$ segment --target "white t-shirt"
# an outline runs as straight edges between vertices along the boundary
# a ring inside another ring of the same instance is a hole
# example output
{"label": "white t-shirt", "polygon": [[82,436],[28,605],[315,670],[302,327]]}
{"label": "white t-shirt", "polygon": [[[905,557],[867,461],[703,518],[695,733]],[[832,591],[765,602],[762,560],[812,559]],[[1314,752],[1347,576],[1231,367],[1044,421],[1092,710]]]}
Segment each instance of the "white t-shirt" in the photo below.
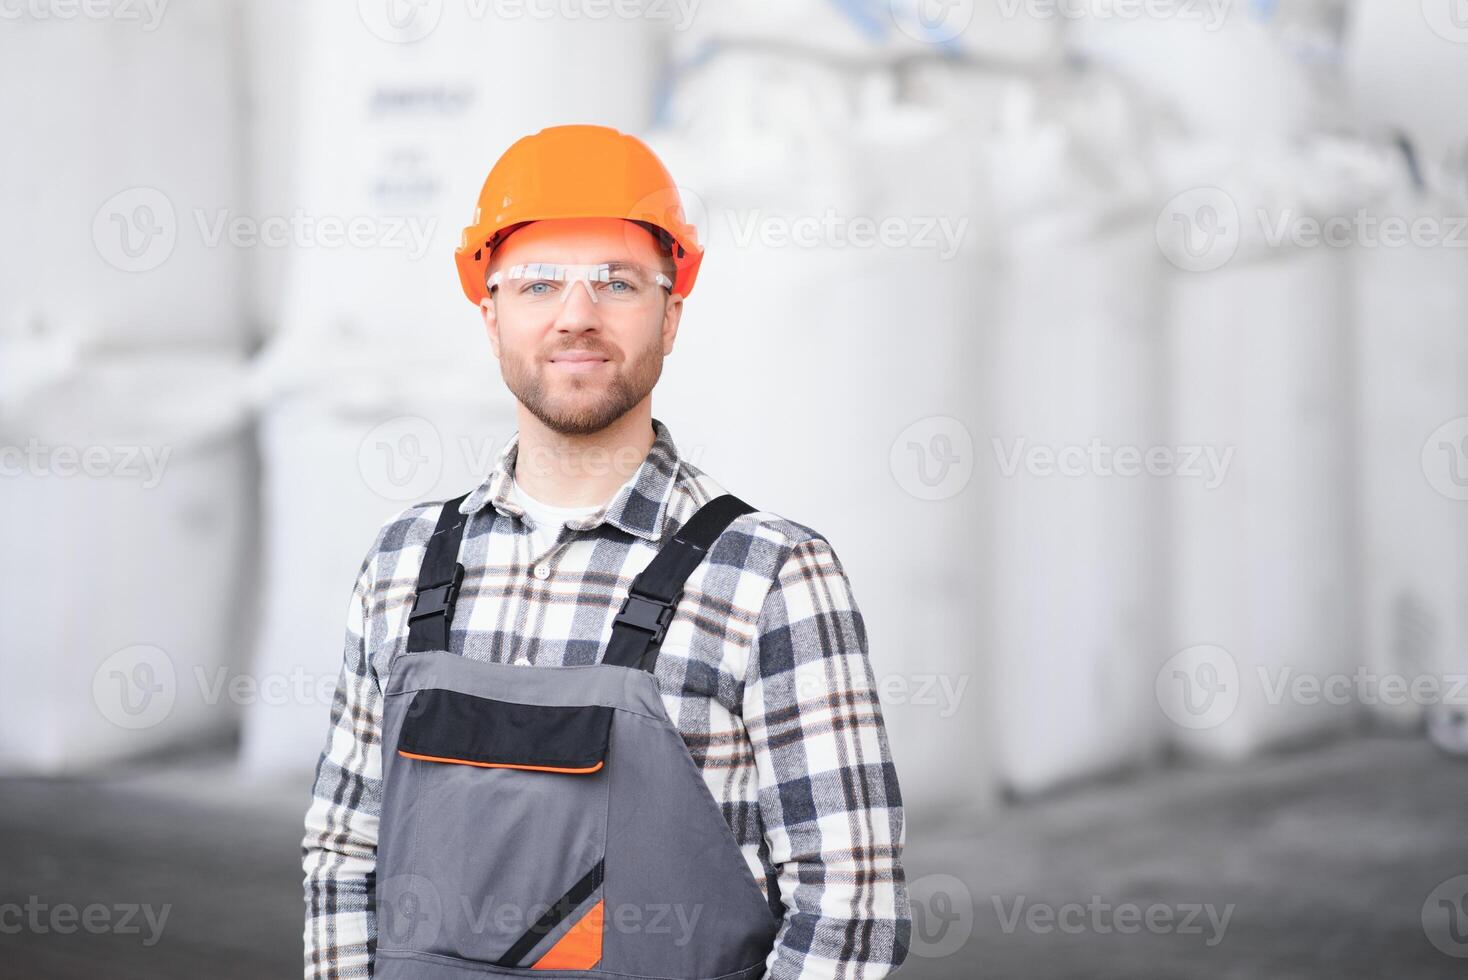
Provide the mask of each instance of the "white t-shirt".
{"label": "white t-shirt", "polygon": [[[517,480],[512,480],[512,497],[517,504],[524,509],[532,527],[533,556],[538,558],[550,550],[567,520],[585,517],[599,510],[606,503],[574,507],[557,507],[539,501],[525,493]],[[607,500],[613,499],[622,490],[620,486]]]}

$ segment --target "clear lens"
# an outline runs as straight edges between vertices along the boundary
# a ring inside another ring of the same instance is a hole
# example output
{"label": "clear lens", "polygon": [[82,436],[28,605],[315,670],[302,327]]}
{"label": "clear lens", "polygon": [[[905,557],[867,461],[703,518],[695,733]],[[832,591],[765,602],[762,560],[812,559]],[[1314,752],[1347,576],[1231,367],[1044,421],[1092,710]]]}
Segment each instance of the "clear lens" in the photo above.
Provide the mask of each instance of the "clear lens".
{"label": "clear lens", "polygon": [[657,296],[657,289],[672,290],[672,281],[659,270],[629,262],[614,262],[586,265],[535,262],[512,265],[495,272],[486,280],[489,290],[499,301],[522,306],[545,306],[563,303],[578,282],[582,283],[594,303],[618,306],[634,306],[648,303]]}

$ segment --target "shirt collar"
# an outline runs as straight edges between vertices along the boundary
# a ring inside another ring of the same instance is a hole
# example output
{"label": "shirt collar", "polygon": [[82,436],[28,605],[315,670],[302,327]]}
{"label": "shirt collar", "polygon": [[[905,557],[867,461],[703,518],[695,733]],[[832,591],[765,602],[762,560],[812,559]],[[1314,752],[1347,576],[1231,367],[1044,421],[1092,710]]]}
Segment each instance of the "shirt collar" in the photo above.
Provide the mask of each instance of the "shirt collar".
{"label": "shirt collar", "polygon": [[[568,521],[566,526],[574,530],[590,530],[605,522],[633,535],[655,543],[659,541],[663,521],[676,480],[681,458],[667,426],[656,418],[651,418],[655,439],[647,455],[633,476],[603,508],[585,517]],[[459,506],[460,514],[471,515],[489,504],[503,516],[520,518],[525,512],[512,498],[513,477],[518,450],[519,434],[518,430],[501,451],[489,475]]]}

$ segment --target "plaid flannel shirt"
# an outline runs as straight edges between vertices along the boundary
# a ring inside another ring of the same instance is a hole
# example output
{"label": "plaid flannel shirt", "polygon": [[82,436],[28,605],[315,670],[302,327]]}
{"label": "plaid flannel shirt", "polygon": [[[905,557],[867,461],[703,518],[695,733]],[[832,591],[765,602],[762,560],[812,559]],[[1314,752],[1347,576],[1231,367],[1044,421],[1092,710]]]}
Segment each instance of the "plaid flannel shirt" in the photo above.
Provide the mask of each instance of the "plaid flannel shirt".
{"label": "plaid flannel shirt", "polygon": [[[811,529],[766,511],[738,517],[723,534],[717,570],[712,554],[692,575],[657,658],[655,676],[663,701],[781,925],[765,969],[768,980],[877,980],[903,961],[909,944],[910,911],[900,859],[905,834],[898,780],[892,764],[864,626],[843,568],[829,542]],[[511,493],[519,434],[504,447],[490,475],[460,506],[467,518],[461,560],[467,570],[451,629],[451,652],[487,661],[560,666],[598,662],[610,636],[612,620],[632,578],[650,562],[662,540],[723,489],[679,454],[665,424],[654,418],[655,441],[638,471],[605,508],[569,523],[549,552],[533,555],[532,534]],[[305,977],[371,977],[377,936],[372,897],[381,795],[381,685],[393,653],[404,648],[419,566],[442,503],[408,506],[385,523],[361,566],[348,609],[344,658],[304,825]]]}

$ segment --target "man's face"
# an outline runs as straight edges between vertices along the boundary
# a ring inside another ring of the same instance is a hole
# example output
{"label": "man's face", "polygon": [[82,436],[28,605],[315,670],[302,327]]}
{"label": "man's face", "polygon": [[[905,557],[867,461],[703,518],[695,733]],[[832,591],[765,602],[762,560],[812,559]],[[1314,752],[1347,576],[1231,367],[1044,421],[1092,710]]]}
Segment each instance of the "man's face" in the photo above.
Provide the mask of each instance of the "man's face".
{"label": "man's face", "polygon": [[[639,300],[593,300],[587,283],[567,283],[560,288],[565,300],[532,302],[509,293],[520,284],[504,283],[481,306],[492,347],[500,361],[503,378],[514,396],[549,429],[564,435],[583,435],[601,431],[647,398],[659,378],[664,355],[670,353],[681,314],[682,298],[656,286]],[[621,219],[545,219],[518,229],[494,252],[488,273],[524,263],[593,264],[628,261],[661,272],[666,262],[650,232]]]}

